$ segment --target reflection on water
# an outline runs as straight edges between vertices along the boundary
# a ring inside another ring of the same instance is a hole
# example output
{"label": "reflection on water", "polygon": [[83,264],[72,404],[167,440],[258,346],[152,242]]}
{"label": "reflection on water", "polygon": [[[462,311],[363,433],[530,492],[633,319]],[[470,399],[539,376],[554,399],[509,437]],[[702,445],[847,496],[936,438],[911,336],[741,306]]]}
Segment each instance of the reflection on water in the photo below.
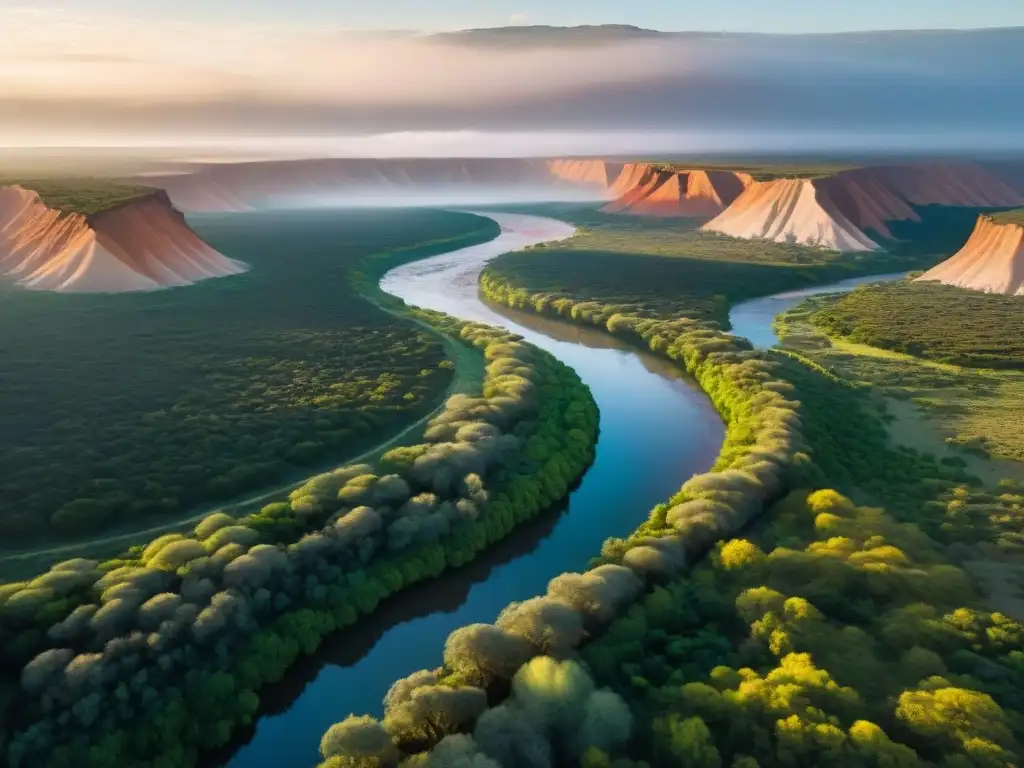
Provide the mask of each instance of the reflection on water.
{"label": "reflection on water", "polygon": [[730,311],[729,317],[733,334],[748,338],[756,348],[767,349],[777,344],[779,340],[773,328],[773,321],[776,316],[799,304],[809,296],[829,293],[848,292],[861,285],[899,280],[905,277],[907,273],[891,273],[853,278],[823,286],[781,293],[737,304]]}
{"label": "reflection on water", "polygon": [[724,438],[724,426],[704,393],[666,361],[631,349],[607,335],[531,315],[496,310],[479,300],[476,279],[485,262],[501,253],[541,241],[566,238],[574,232],[571,226],[544,218],[493,213],[504,231],[495,241],[397,268],[385,276],[381,286],[407,303],[505,327],[545,349],[575,369],[591,389],[601,411],[601,429],[595,462],[561,508],[547,512],[471,565],[396,595],[359,627],[344,631],[288,675],[287,681],[264,694],[266,710],[227,763],[236,768],[307,768],[316,762],[319,741],[326,728],[352,713],[382,714],[382,698],[393,681],[419,669],[439,666],[445,637],[453,630],[468,623],[491,622],[508,603],[543,593],[549,580],[563,571],[583,568],[608,536],[624,536],[644,520],[651,507],[667,498],[690,476],[711,467]]}

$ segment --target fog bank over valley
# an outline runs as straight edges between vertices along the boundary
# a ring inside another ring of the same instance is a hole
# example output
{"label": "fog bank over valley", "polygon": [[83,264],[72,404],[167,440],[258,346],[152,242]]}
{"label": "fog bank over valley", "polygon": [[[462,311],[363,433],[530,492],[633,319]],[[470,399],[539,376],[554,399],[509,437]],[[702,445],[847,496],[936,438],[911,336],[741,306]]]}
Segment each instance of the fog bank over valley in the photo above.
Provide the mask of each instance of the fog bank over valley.
{"label": "fog bank over valley", "polygon": [[11,146],[120,145],[155,151],[169,147],[275,156],[530,155],[750,150],[919,148],[934,149],[1011,148],[1022,143],[1017,127],[1024,114],[1024,84],[1016,75],[1024,64],[1024,29],[787,35],[652,32],[628,27],[561,28],[525,27],[432,35],[368,34],[313,28],[271,29],[252,24],[181,23],[168,30],[165,23],[9,9],[0,11],[0,144]]}

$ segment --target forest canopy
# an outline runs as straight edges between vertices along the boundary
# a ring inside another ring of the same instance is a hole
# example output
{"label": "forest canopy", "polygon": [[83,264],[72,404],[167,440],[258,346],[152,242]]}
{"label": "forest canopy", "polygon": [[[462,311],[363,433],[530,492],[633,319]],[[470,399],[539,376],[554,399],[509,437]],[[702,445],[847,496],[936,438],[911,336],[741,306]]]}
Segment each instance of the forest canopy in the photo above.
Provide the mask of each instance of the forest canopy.
{"label": "forest canopy", "polygon": [[[725,445],[713,472],[691,479],[628,539],[610,539],[587,572],[554,578],[545,595],[507,607],[494,625],[470,625],[450,634],[441,667],[397,681],[387,696],[383,721],[357,721],[377,733],[380,765],[425,766],[636,768],[674,764],[719,768],[810,768],[829,764],[860,768],[1007,768],[1018,764],[1023,740],[1024,625],[1004,613],[993,612],[966,567],[983,552],[1021,553],[1024,500],[1019,485],[988,489],[959,462],[891,444],[883,418],[867,392],[792,351],[751,352],[741,340],[723,338],[706,323],[686,316],[690,305],[682,298],[673,313],[645,319],[586,295],[531,291],[511,277],[505,266],[519,255],[499,258],[483,276],[483,291],[492,301],[606,329],[677,361],[697,378],[730,425]],[[486,691],[490,708],[441,706],[412,726],[391,702],[446,686],[455,698]],[[356,752],[325,738],[322,768],[352,765]],[[603,744],[590,741],[590,697],[601,694]]]}
{"label": "forest canopy", "polygon": [[[842,254],[788,244],[745,240],[701,232],[694,221],[609,215],[577,207],[551,205],[549,213],[563,217],[581,228],[576,237],[566,242],[504,255],[488,265],[487,273],[531,294],[544,293],[577,301],[595,301],[647,317],[668,318],[682,316],[695,320],[712,320],[726,328],[730,304],[769,294],[837,281],[861,275],[931,266],[937,259],[929,255],[936,243],[920,247],[913,242],[896,251],[882,253]],[[916,229],[900,235],[919,235]],[[525,209],[536,213],[548,209]]]}
{"label": "forest canopy", "polygon": [[1024,297],[988,294],[931,282],[900,282],[863,287],[838,298],[812,315],[811,322],[830,336],[949,364],[972,367],[1018,369],[1024,368]]}
{"label": "forest canopy", "polygon": [[451,367],[437,338],[381,311],[354,292],[348,274],[370,253],[418,246],[430,253],[434,241],[452,239],[474,242],[494,234],[478,217],[438,212],[339,213],[317,226],[303,214],[267,214],[254,221],[221,216],[195,221],[198,231],[220,250],[254,265],[246,276],[151,294],[71,295],[31,292],[0,284],[0,325],[13,330],[0,340],[5,417],[0,442],[0,473],[5,478],[0,508],[0,534],[8,544],[42,534],[75,537],[156,516],[174,516],[191,508],[308,475],[312,467],[354,455],[433,409],[453,379]]}

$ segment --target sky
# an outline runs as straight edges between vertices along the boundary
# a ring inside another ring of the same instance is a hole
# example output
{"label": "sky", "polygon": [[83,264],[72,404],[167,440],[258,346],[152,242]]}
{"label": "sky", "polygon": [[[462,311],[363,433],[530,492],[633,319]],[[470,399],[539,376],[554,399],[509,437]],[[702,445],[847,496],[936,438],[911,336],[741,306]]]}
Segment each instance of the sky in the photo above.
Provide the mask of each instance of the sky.
{"label": "sky", "polygon": [[[769,133],[798,146],[811,134],[862,143],[866,134],[904,135],[899,141],[932,145],[939,133],[983,147],[996,137],[1017,136],[1024,114],[1024,0],[715,0],[286,0],[0,0],[0,147],[154,145],[273,145],[326,153],[335,137],[364,152],[465,148],[484,152],[561,154],[646,146],[657,134],[660,151],[690,149],[709,138],[765,141]],[[711,32],[686,36],[613,35],[580,39],[525,30],[512,39],[491,34],[437,38],[414,34],[380,36],[352,34],[361,30],[447,31],[480,27],[624,23],[667,31]],[[720,32],[804,33],[880,29],[974,29],[1017,25],[1018,29],[824,38],[733,35]]]}
{"label": "sky", "polygon": [[1024,2],[1020,0],[863,0],[835,2],[824,0],[579,0],[289,0],[174,0],[61,0],[54,2],[23,0],[0,0],[0,7],[11,5],[192,20],[219,19],[278,21],[290,24],[327,24],[364,29],[443,30],[521,24],[577,25],[582,24],[630,24],[654,29],[773,32],[798,33],[879,29],[962,28],[1024,25]]}

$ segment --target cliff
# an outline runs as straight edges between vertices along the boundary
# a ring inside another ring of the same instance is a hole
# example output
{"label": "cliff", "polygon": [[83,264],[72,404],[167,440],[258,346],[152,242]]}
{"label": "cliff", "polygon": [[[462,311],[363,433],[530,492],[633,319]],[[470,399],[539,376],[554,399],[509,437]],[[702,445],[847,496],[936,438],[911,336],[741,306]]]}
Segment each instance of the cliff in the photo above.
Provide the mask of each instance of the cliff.
{"label": "cliff", "polygon": [[702,230],[747,239],[762,239],[811,247],[850,252],[875,250],[880,247],[866,235],[842,213],[830,198],[820,193],[812,179],[781,179],[776,181],[754,182],[722,213],[703,226]]}
{"label": "cliff", "polygon": [[503,158],[441,158],[385,159],[347,158],[291,161],[252,162],[201,166],[191,173],[147,177],[147,183],[166,189],[175,205],[185,211],[233,211],[279,204],[291,197],[353,193],[381,195],[428,191],[434,193],[454,192],[470,194],[501,189],[511,193],[550,193],[553,197],[566,196],[599,200],[607,197],[609,184],[621,174],[623,164],[596,160],[554,160]]}
{"label": "cliff", "polygon": [[605,193],[621,175],[624,169],[624,164],[591,159],[550,160],[548,166],[554,176],[563,180],[592,187]]}
{"label": "cliff", "polygon": [[[711,218],[718,215],[736,199],[753,180],[748,174],[726,171],[691,170],[677,171],[656,169],[652,166],[647,166],[639,175],[638,183],[629,188],[628,183],[634,176],[627,178],[626,183],[616,183],[612,189],[625,189],[616,199],[602,210],[608,213],[620,213],[647,216],[700,218]],[[636,169],[630,169],[629,174],[637,174]]]}
{"label": "cliff", "polygon": [[980,216],[973,233],[963,248],[951,257],[917,278],[918,281],[935,281],[954,286],[990,293],[1024,296],[1024,210],[1016,216]]}
{"label": "cliff", "polygon": [[899,221],[921,221],[914,207],[931,205],[974,208],[994,208],[1024,205],[1024,185],[1018,188],[1005,178],[980,164],[948,162],[877,166],[853,169],[822,178],[808,179],[789,179],[758,183],[748,189],[723,213],[705,226],[706,230],[743,238],[762,237],[778,241],[845,251],[862,251],[879,247],[867,233],[871,230],[879,238],[894,239],[888,223]]}
{"label": "cliff", "polygon": [[0,274],[8,275],[25,288],[62,292],[115,292],[144,291],[191,284],[201,280],[245,272],[246,265],[217,253],[196,235],[164,192],[157,192],[129,203],[87,216],[63,212],[46,206],[35,191],[16,186],[0,187]]}

